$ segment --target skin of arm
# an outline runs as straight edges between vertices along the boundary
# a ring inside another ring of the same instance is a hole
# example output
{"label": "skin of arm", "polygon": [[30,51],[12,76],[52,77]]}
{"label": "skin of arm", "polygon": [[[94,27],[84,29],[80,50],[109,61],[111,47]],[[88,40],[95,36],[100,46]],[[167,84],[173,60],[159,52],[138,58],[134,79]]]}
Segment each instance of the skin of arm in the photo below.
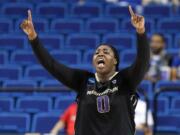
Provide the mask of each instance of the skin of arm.
{"label": "skin of arm", "polygon": [[172,81],[176,81],[177,79],[177,70],[174,66],[171,70],[171,79]]}
{"label": "skin of arm", "polygon": [[61,121],[58,121],[51,131],[51,134],[53,135],[57,135],[59,131],[63,129],[65,126],[65,125],[64,121],[60,120]]}
{"label": "skin of arm", "polygon": [[139,130],[143,131],[144,133],[144,135],[152,135],[152,129],[144,124],[140,124],[142,125],[136,125],[136,129]]}

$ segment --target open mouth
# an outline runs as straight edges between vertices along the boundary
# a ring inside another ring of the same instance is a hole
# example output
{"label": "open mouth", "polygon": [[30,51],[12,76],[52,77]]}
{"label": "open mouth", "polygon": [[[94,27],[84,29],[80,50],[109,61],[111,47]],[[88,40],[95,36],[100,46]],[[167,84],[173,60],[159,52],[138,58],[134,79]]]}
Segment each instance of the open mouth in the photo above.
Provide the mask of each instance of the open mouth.
{"label": "open mouth", "polygon": [[101,59],[98,59],[97,63],[98,67],[102,68],[103,66],[104,68],[105,63],[104,59],[100,58]]}

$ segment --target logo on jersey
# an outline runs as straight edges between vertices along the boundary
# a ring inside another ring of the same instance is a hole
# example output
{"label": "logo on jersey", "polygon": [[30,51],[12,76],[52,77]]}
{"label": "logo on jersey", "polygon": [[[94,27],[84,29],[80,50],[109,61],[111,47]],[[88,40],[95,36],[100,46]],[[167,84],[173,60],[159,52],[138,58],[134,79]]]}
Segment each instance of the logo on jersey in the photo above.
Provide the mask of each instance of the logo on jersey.
{"label": "logo on jersey", "polygon": [[90,91],[95,89],[95,78],[89,78],[87,84],[87,90]]}
{"label": "logo on jersey", "polygon": [[100,96],[105,95],[109,93],[113,93],[117,91],[118,91],[118,87],[113,87],[115,88],[109,89],[109,88],[104,91],[100,93],[99,93],[96,91],[95,90],[87,91],[87,95],[93,95]]}
{"label": "logo on jersey", "polygon": [[88,84],[95,84],[95,78],[89,78],[88,80]]}
{"label": "logo on jersey", "polygon": [[117,83],[117,80],[113,80],[112,83],[115,84]]}

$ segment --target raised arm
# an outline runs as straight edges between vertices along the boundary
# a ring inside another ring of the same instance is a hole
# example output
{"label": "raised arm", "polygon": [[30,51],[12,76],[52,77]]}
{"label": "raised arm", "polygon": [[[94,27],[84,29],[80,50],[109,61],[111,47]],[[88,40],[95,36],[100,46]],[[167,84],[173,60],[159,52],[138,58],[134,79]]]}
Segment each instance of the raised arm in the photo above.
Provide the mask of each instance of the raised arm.
{"label": "raised arm", "polygon": [[131,15],[131,21],[132,25],[136,28],[137,36],[137,55],[135,61],[129,68],[125,69],[125,76],[127,80],[133,88],[137,86],[142,80],[144,77],[144,76],[148,69],[150,57],[150,49],[149,45],[145,32],[145,20],[143,16],[136,15],[133,11],[130,5],[129,7],[129,11]]}
{"label": "raised arm", "polygon": [[34,28],[32,20],[31,12],[32,11],[28,10],[28,19],[24,20],[21,25],[21,27],[26,34],[27,34],[28,38],[29,39],[34,52],[37,57],[42,65],[56,78],[64,84],[69,87],[77,91],[81,89],[88,74],[88,72],[81,70],[73,69],[66,66],[62,64],[57,62],[48,52],[43,46],[40,41],[38,37]]}

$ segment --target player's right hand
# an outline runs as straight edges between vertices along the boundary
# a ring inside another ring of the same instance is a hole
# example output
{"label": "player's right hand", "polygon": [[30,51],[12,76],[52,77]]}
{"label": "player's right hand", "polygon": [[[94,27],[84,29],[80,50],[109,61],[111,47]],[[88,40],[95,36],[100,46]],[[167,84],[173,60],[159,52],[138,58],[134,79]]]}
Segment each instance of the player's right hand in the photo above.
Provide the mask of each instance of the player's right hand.
{"label": "player's right hand", "polygon": [[28,18],[23,21],[20,26],[21,28],[25,33],[25,35],[26,33],[30,41],[31,40],[32,40],[36,38],[37,37],[37,33],[36,33],[33,25],[31,12],[32,11],[28,10]]}

